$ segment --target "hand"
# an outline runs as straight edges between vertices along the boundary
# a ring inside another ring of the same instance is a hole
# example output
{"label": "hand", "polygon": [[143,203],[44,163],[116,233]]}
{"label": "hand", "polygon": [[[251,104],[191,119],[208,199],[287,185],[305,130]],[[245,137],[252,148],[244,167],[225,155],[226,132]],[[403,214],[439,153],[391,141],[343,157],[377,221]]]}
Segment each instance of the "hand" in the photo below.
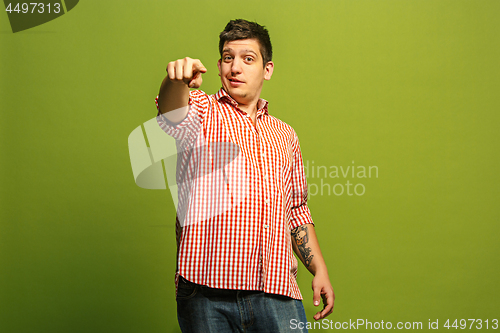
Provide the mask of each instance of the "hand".
{"label": "hand", "polygon": [[319,320],[331,314],[333,310],[335,295],[332,287],[327,273],[325,274],[318,274],[314,277],[312,282],[313,296],[313,301],[315,306],[319,306],[320,302],[322,298],[324,306],[322,311],[318,311],[313,317],[315,320]]}
{"label": "hand", "polygon": [[206,72],[207,70],[204,66],[199,59],[192,59],[187,57],[185,58],[170,62],[167,67],[168,77],[171,81],[181,81],[185,83],[189,88],[198,88],[201,86],[202,82],[201,74]]}

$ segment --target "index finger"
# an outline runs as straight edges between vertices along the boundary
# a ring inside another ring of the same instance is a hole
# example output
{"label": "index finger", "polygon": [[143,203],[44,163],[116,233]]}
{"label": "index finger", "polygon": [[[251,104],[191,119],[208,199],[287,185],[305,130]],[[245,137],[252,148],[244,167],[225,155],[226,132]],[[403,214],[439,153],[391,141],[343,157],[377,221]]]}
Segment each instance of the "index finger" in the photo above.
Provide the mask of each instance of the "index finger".
{"label": "index finger", "polygon": [[203,64],[202,64],[200,60],[196,59],[195,59],[193,63],[193,67],[194,71],[201,72],[201,73],[205,73],[207,70]]}

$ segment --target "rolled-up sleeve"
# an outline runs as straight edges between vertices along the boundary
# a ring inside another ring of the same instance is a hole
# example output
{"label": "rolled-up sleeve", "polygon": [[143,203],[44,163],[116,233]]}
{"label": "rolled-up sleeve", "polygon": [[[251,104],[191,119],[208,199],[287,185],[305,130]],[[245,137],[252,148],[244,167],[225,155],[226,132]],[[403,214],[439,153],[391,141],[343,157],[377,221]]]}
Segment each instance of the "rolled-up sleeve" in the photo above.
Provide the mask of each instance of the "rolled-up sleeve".
{"label": "rolled-up sleeve", "polygon": [[200,90],[190,91],[189,95],[188,112],[185,118],[179,123],[175,124],[170,121],[160,112],[158,102],[159,95],[156,97],[155,102],[157,109],[157,121],[161,129],[169,135],[179,141],[185,142],[186,145],[192,145],[199,133],[201,126],[202,126],[210,105],[208,95]]}
{"label": "rolled-up sleeve", "polygon": [[311,223],[309,224],[314,224],[310,211],[307,205],[307,198],[308,194],[307,183],[298,137],[294,130],[293,135],[294,135],[291,146],[292,150],[292,175],[291,179],[292,183],[292,202],[290,224],[291,231],[292,230],[301,225]]}

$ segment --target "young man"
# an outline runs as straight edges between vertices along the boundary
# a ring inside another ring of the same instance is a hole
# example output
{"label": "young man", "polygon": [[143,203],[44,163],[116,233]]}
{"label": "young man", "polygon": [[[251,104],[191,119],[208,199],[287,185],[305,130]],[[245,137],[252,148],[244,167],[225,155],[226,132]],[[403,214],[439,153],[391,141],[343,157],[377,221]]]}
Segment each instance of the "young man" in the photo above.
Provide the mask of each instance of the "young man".
{"label": "young man", "polygon": [[306,204],[307,188],[299,142],[296,134],[291,127],[268,113],[268,102],[260,98],[263,82],[270,79],[273,73],[272,50],[269,34],[263,26],[244,20],[232,20],[220,35],[218,66],[222,87],[215,95],[208,95],[197,89],[203,84],[201,74],[208,71],[199,60],[188,58],[170,62],[157,99],[158,115],[157,120],[162,129],[178,141],[177,178],[179,189],[179,203],[177,215],[177,308],[179,323],[183,332],[293,332],[291,322],[307,322],[296,280],[297,263],[292,248],[314,277],[312,282],[314,306],[318,306],[323,298],[324,308],[313,317],[316,321],[332,313],[335,297],[318,243],[309,209]]}

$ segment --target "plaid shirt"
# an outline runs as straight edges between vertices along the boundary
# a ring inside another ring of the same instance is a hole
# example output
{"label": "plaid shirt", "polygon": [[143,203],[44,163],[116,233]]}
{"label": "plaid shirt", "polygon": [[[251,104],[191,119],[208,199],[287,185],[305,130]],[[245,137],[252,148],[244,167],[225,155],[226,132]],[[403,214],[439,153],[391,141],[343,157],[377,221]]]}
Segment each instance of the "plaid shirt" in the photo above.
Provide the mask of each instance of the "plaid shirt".
{"label": "plaid shirt", "polygon": [[[176,139],[177,149],[177,180],[179,197],[176,228],[178,252],[176,284],[180,275],[192,282],[214,288],[245,290],[261,290],[267,293],[284,295],[296,299],[302,299],[296,280],[297,260],[293,254],[290,231],[300,225],[313,222],[307,203],[307,186],[298,138],[292,127],[268,114],[268,101],[259,100],[255,127],[247,113],[239,109],[237,103],[222,88],[214,95],[208,95],[199,90],[190,91],[188,116],[180,123],[174,126],[158,111],[157,121],[164,131]],[[158,109],[158,96],[155,103]]]}

